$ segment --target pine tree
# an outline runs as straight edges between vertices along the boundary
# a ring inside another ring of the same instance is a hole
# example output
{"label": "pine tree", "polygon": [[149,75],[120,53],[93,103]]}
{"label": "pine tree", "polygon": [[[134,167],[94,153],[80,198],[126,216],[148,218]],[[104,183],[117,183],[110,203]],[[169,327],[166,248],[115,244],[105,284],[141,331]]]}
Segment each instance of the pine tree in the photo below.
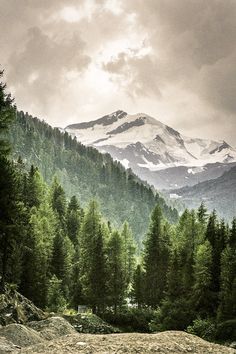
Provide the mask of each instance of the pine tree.
{"label": "pine tree", "polygon": [[27,184],[32,186],[33,194],[27,187],[27,193],[25,196],[26,204],[28,208],[27,211],[28,218],[27,223],[27,235],[25,243],[23,259],[23,269],[20,290],[24,295],[32,300],[38,307],[45,308],[47,301],[47,294],[49,282],[50,264],[52,253],[53,240],[55,235],[55,231],[56,219],[47,198],[48,194],[48,190],[45,185],[39,172],[33,167],[31,167],[31,183]]}
{"label": "pine tree", "polygon": [[219,299],[220,297],[220,302],[218,310],[218,320],[221,321],[230,319],[234,319],[236,316],[236,301],[235,303],[236,295],[236,219],[233,219],[232,226],[228,240],[227,244],[221,255],[221,263],[220,286],[220,292]]}
{"label": "pine tree", "polygon": [[[6,93],[6,84],[1,81],[0,82],[0,158],[4,158],[9,154],[11,147],[8,140],[6,139],[6,135],[12,122],[13,122],[15,114],[15,109],[13,106],[13,99],[12,99],[10,94]],[[0,79],[1,79],[3,75],[3,71],[0,70]]]}
{"label": "pine tree", "polygon": [[181,271],[182,263],[180,257],[180,253],[178,248],[174,248],[171,253],[170,256],[167,275],[167,292],[166,290],[167,297],[170,302],[174,302],[175,299],[179,298],[183,295],[182,276]]}
{"label": "pine tree", "polygon": [[61,285],[62,281],[58,279],[55,275],[53,275],[49,282],[49,287],[47,299],[47,308],[49,311],[58,312],[63,312],[67,305],[66,299],[65,299],[62,291],[62,287]]}
{"label": "pine tree", "polygon": [[[15,109],[12,105],[12,100],[10,95],[5,92],[6,86],[4,83],[0,82],[0,291],[4,290],[4,285],[6,281],[19,283],[20,277],[22,252],[25,234],[24,225],[24,208],[18,189],[18,183],[19,179],[13,164],[8,159],[8,155],[10,151],[10,145],[6,138],[9,127],[14,118],[14,113]],[[0,71],[0,79],[2,76],[4,72]]]}
{"label": "pine tree", "polygon": [[[220,289],[220,270],[221,254],[225,246],[226,238],[225,227],[224,222],[219,226],[215,209],[210,216],[208,222],[206,232],[206,238],[210,243],[212,247],[212,291],[215,292],[215,296],[217,297],[217,295]],[[217,307],[217,300],[215,303]]]}
{"label": "pine tree", "polygon": [[236,248],[236,218],[234,218],[232,222],[232,227],[230,231],[229,238],[229,239],[228,243],[231,248],[234,249]]}
{"label": "pine tree", "polygon": [[108,242],[107,248],[108,260],[108,272],[109,276],[108,281],[108,296],[109,304],[113,306],[115,316],[117,313],[118,307],[121,306],[124,301],[126,288],[127,286],[126,276],[125,257],[124,253],[123,240],[121,236],[118,231],[113,231]]}
{"label": "pine tree", "polygon": [[132,297],[132,301],[139,306],[138,307],[140,309],[145,302],[144,291],[144,273],[142,268],[140,264],[138,264],[135,270],[133,278],[132,289],[131,295]]}
{"label": "pine tree", "polygon": [[51,266],[51,273],[55,275],[61,282],[61,289],[63,293],[64,298],[68,301],[69,300],[70,290],[72,286],[72,272],[73,270],[72,265],[72,261],[74,257],[74,249],[73,245],[70,240],[57,225],[56,228],[56,234],[54,238],[52,255]]}
{"label": "pine tree", "polygon": [[207,210],[204,203],[203,201],[197,211],[197,214],[198,220],[201,224],[205,224],[207,219]]}
{"label": "pine tree", "polygon": [[197,314],[198,314],[204,318],[208,317],[212,314],[214,298],[211,289],[212,275],[211,271],[212,267],[212,248],[209,241],[205,241],[204,244],[199,245],[195,256],[194,265],[194,281],[192,297],[192,303]]}
{"label": "pine tree", "polygon": [[151,217],[151,221],[149,229],[145,243],[144,254],[145,287],[145,296],[146,302],[150,307],[156,308],[160,303],[164,296],[164,292],[166,288],[166,280],[167,268],[169,253],[168,240],[166,236],[163,231],[163,222],[162,213],[160,207],[156,206],[152,213]]}
{"label": "pine tree", "polygon": [[105,251],[104,236],[102,231],[101,218],[96,201],[91,201],[83,219],[81,230],[81,234],[79,247],[80,251],[79,257],[80,275],[80,280],[82,287],[82,292],[86,303],[92,307],[94,313],[102,311],[105,305],[106,293],[106,262]]}
{"label": "pine tree", "polygon": [[123,238],[124,256],[125,276],[127,287],[128,288],[131,282],[135,266],[135,251],[136,249],[133,237],[132,232],[127,222],[125,222],[122,229],[121,234],[122,240]]}
{"label": "pine tree", "polygon": [[78,242],[79,230],[81,225],[83,214],[83,212],[79,205],[77,198],[73,195],[68,205],[66,217],[67,234],[74,246],[78,246]]}
{"label": "pine tree", "polygon": [[44,183],[42,177],[37,168],[32,165],[29,172],[25,187],[26,189],[26,203],[29,208],[35,207],[39,207],[40,203],[42,202],[44,197],[45,189],[46,188]]}
{"label": "pine tree", "polygon": [[58,219],[60,223],[60,226],[65,232],[66,228],[65,222],[66,212],[66,199],[65,192],[62,187],[58,181],[56,177],[55,177],[52,184],[51,191],[51,204],[53,209],[57,214]]}

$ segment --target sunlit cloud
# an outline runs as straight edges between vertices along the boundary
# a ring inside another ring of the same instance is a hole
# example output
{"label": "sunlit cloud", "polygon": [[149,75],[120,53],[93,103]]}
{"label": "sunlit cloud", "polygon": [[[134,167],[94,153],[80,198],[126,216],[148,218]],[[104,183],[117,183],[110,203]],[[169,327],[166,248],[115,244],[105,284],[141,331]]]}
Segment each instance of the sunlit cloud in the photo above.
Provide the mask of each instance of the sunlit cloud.
{"label": "sunlit cloud", "polygon": [[97,118],[117,109],[123,109],[129,113],[145,112],[181,131],[185,135],[223,139],[235,145],[236,125],[236,107],[235,103],[236,81],[236,2],[232,0],[225,1],[165,0],[56,0],[49,1],[41,0],[0,0],[0,29],[3,34],[7,27],[7,36],[0,36],[0,46],[1,64],[5,71],[9,88],[13,93],[19,108],[45,119],[51,124],[63,127],[70,123]]}

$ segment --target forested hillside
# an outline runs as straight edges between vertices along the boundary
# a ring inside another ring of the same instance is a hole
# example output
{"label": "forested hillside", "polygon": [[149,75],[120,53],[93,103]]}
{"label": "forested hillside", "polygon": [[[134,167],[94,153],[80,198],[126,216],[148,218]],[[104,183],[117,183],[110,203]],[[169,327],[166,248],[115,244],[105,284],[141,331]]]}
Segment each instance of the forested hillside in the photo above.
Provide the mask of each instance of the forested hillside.
{"label": "forested hillside", "polygon": [[10,137],[13,147],[13,155],[16,161],[20,155],[28,169],[32,164],[38,167],[43,177],[47,183],[51,183],[54,175],[56,174],[68,196],[76,195],[83,206],[92,198],[96,198],[100,205],[102,213],[116,226],[121,226],[127,219],[139,244],[142,239],[146,230],[150,213],[157,202],[160,205],[165,215],[170,222],[174,222],[178,219],[177,211],[168,207],[163,199],[147,185],[146,186],[130,171],[126,171],[119,162],[114,162],[108,154],[104,155],[100,153],[95,149],[91,147],[86,147],[79,143],[66,132],[65,133],[54,127],[54,129],[47,124],[22,112],[18,112],[13,125],[10,130]]}
{"label": "forested hillside", "polygon": [[[23,156],[22,152],[27,152],[28,156],[37,159],[43,170],[44,160],[47,167],[43,172],[50,178],[57,166],[62,175],[74,179],[79,165],[84,188],[86,188],[86,174],[92,179],[92,171],[89,175],[89,165],[94,174],[97,182],[108,178],[107,184],[98,183],[99,192],[108,185],[118,198],[118,193],[114,189],[117,184],[124,201],[134,207],[149,193],[153,204],[157,202],[152,211],[151,216],[142,214],[142,210],[151,209],[150,201],[140,205],[139,214],[146,226],[144,246],[142,254],[137,254],[132,232],[127,221],[118,230],[100,213],[98,203],[93,199],[96,195],[96,184],[92,184],[94,188],[94,194],[84,209],[76,195],[69,197],[55,176],[50,186],[46,183],[36,166],[26,167],[21,157],[13,161],[6,135],[14,116],[14,108],[10,96],[6,94],[4,84],[0,84],[0,293],[4,292],[8,283],[40,307],[54,312],[76,309],[78,304],[84,304],[111,323],[130,330],[153,331],[160,331],[169,329],[184,330],[210,340],[235,340],[236,316],[236,218],[229,225],[223,220],[219,220],[215,212],[209,214],[203,203],[196,211],[186,210],[175,224],[169,223],[163,213],[163,202],[158,203],[159,199],[118,166],[107,156],[100,155],[96,150],[84,148],[69,136],[38,121],[18,115],[23,127],[16,122],[13,138],[18,142],[19,150],[14,153]],[[43,136],[47,147],[51,148],[54,163],[51,168],[48,152],[44,150]],[[123,182],[126,186],[126,193],[120,187],[118,178],[124,171]],[[100,174],[96,172],[96,158],[101,165]],[[123,210],[124,217],[132,214],[134,210]],[[111,172],[107,175],[107,163]]]}

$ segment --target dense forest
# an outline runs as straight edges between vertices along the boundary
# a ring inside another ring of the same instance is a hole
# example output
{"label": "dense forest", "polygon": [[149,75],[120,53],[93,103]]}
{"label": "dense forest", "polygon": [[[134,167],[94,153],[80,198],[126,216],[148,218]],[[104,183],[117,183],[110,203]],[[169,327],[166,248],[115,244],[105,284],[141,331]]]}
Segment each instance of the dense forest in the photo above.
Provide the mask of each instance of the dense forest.
{"label": "dense forest", "polygon": [[[54,130],[44,123],[26,117],[22,113],[17,115],[17,119],[22,121],[21,127],[15,121],[14,139],[23,144],[22,148],[17,151],[18,157],[17,161],[10,153],[10,145],[6,134],[16,116],[11,98],[6,92],[5,84],[0,83],[0,92],[0,278],[1,292],[7,283],[13,284],[23,294],[40,307],[52,311],[62,311],[67,308],[77,308],[77,304],[84,304],[111,322],[120,325],[125,323],[134,329],[159,331],[169,329],[187,330],[209,339],[219,338],[219,333],[227,338],[235,337],[236,312],[236,219],[229,225],[218,219],[215,211],[209,215],[203,204],[195,211],[186,210],[175,224],[167,220],[171,212],[159,197],[129,174],[117,164],[112,162],[109,156],[104,157],[93,149],[83,147],[66,134],[62,134],[59,130]],[[114,210],[122,212],[123,225],[119,228],[107,219],[108,212],[102,216],[99,210],[102,190],[108,200],[107,191],[104,187],[103,179],[110,179],[109,186],[113,201],[108,203],[107,209],[116,201],[112,193],[116,194],[120,204],[119,208]],[[144,210],[142,218],[146,218],[144,225],[148,224],[141,254],[137,255],[137,249],[130,225],[125,219],[135,221],[130,217],[136,212],[131,208],[139,202],[139,214]],[[78,192],[75,192],[75,184],[71,185],[70,193],[65,191],[60,180],[67,175],[68,180],[74,176],[83,181]],[[36,164],[29,167],[26,159],[26,151],[35,155],[40,166],[40,171]],[[79,197],[87,192],[90,200],[84,208]],[[126,191],[121,195],[120,183],[126,184]],[[86,178],[95,191],[87,188]],[[59,171],[58,178],[54,176],[57,165]],[[50,153],[56,163],[51,166]],[[150,219],[146,214],[153,207]],[[44,179],[40,172],[44,167]],[[95,181],[91,181],[94,172]],[[23,134],[24,128],[27,134]]]}
{"label": "dense forest", "polygon": [[169,207],[161,196],[153,189],[149,186],[144,184],[138,177],[133,174],[131,170],[126,171],[122,165],[118,162],[113,161],[109,154],[102,154],[92,147],[86,147],[78,142],[66,132],[62,132],[58,128],[54,128],[36,118],[31,117],[26,113],[16,111],[16,116],[9,132],[9,137],[12,144],[12,149],[13,157],[16,161],[20,155],[24,163],[29,169],[31,165],[37,166],[45,181],[50,184],[55,175],[58,177],[66,193],[69,198],[74,195],[79,199],[82,206],[85,206],[91,199],[96,198],[101,208],[102,213],[111,223],[117,227],[121,227],[126,220],[128,221],[139,247],[147,230],[149,216],[156,203],[160,204],[165,216],[171,222],[176,222],[178,218],[178,214],[176,210]]}

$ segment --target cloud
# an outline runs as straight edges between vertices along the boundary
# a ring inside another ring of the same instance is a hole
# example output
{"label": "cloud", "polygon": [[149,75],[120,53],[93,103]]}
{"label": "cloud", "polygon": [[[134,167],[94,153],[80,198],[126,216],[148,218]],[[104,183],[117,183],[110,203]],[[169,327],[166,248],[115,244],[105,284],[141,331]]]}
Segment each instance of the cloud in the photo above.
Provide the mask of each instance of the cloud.
{"label": "cloud", "polygon": [[[236,85],[236,0],[230,0],[128,0],[20,0],[0,0],[0,32],[6,35],[0,36],[0,47],[1,65],[6,68],[7,81],[16,98],[19,108],[30,111],[52,124],[64,126],[74,121],[94,119],[101,115],[118,108],[133,112],[140,110],[153,115],[187,134],[199,136],[203,134],[216,138],[235,140],[236,105],[234,96]],[[228,123],[222,126],[223,119]]]}
{"label": "cloud", "polygon": [[90,62],[90,58],[84,52],[85,44],[77,33],[73,33],[70,37],[62,38],[64,37],[56,38],[50,37],[44,33],[37,27],[33,27],[28,30],[28,38],[24,48],[18,52],[13,52],[9,59],[10,68],[8,72],[8,77],[10,82],[14,82],[14,86],[20,95],[24,97],[28,100],[29,98],[34,99],[44,107],[44,114],[46,113],[47,105],[50,104],[52,97],[58,94],[62,88],[64,78],[66,73],[73,71],[80,72],[86,68]]}
{"label": "cloud", "polygon": [[[194,118],[198,113],[198,121],[207,126],[211,124],[211,131],[217,136],[222,128],[222,118],[226,121],[232,132],[230,138],[235,135],[236,105],[235,101],[236,83],[236,4],[234,0],[225,1],[221,0],[206,1],[202,0],[183,0],[179,1],[171,0],[131,0],[124,3],[125,12],[134,12],[136,17],[137,29],[146,34],[146,44],[152,48],[152,52],[142,58],[138,59],[121,51],[115,58],[111,56],[110,60],[104,63],[104,69],[113,74],[113,78],[120,82],[130,75],[133,79],[127,82],[127,90],[135,93],[140,98],[147,95],[153,100],[155,95],[162,105],[169,104],[169,109],[174,111],[176,116],[174,124],[181,129],[181,122],[185,115],[190,121],[187,126],[196,126],[197,122]],[[184,103],[187,97],[196,111],[190,114]],[[168,95],[168,91],[175,91],[176,99],[171,100]],[[182,99],[183,104],[181,109],[181,94],[185,95]],[[177,99],[179,109],[175,112]],[[212,129],[213,120],[214,118],[214,128]]]}

